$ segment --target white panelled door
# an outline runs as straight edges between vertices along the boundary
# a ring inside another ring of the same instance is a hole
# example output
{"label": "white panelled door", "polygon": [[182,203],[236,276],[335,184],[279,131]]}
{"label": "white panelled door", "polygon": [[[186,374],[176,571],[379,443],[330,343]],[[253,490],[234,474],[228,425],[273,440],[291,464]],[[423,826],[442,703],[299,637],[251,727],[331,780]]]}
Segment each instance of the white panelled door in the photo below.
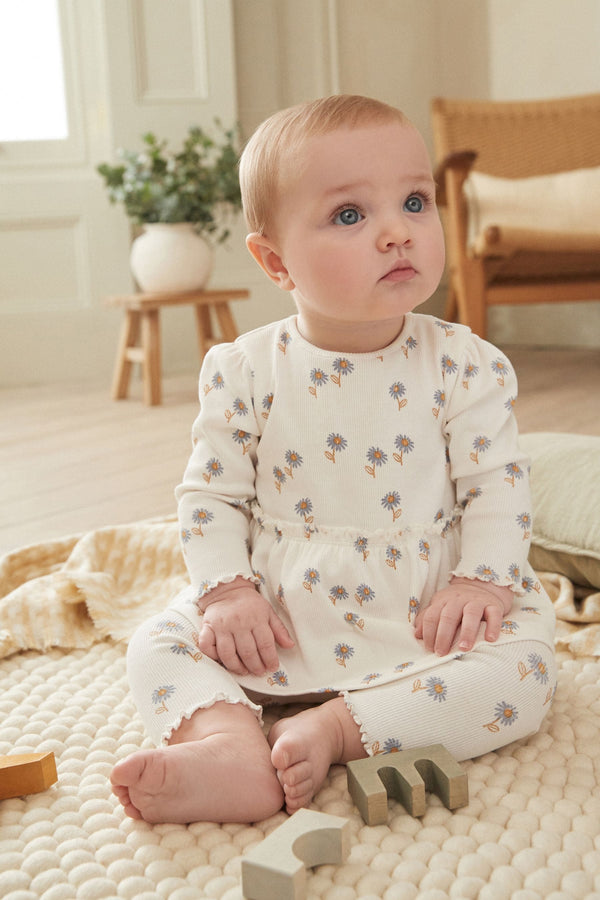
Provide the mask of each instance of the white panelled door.
{"label": "white panelled door", "polygon": [[237,121],[231,0],[58,0],[59,5],[69,131],[66,140],[0,142],[0,385],[108,377],[116,347],[116,319],[104,306],[105,296],[133,289],[128,263],[130,230],[124,211],[110,205],[96,166],[102,161],[114,161],[117,147],[141,148],[141,134],[151,130],[177,147],[192,124],[210,127],[216,115],[228,126]]}

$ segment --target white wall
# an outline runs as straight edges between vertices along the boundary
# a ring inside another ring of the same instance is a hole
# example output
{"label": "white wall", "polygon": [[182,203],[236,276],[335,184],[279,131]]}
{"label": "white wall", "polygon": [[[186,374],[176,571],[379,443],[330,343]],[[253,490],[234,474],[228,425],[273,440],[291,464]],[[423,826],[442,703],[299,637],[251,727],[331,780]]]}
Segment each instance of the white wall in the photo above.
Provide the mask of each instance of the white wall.
{"label": "white wall", "polygon": [[493,99],[528,99],[583,94],[600,90],[600,0],[488,0],[489,95]]}

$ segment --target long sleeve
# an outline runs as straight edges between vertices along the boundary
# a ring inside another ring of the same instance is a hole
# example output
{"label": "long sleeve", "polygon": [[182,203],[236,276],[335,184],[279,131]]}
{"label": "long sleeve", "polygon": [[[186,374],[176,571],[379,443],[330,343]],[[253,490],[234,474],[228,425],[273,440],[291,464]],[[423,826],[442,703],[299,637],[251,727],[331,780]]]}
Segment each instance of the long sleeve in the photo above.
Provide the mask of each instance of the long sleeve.
{"label": "long sleeve", "polygon": [[238,575],[257,582],[251,567],[248,550],[250,505],[255,495],[255,470],[259,431],[254,409],[251,368],[241,349],[235,343],[214,347],[207,355],[201,370],[199,383],[200,411],[192,428],[193,448],[182,482],[176,489],[181,540],[188,571],[197,597],[201,596],[220,583],[231,581]]}
{"label": "long sleeve", "polygon": [[461,557],[453,574],[490,581],[500,585],[510,585],[518,594],[524,590],[521,574],[527,561],[531,530],[531,506],[527,457],[519,450],[517,426],[513,409],[517,394],[517,382],[513,369],[506,357],[491,344],[473,336],[466,342],[462,360],[442,359],[448,401],[445,426],[448,442],[451,478],[455,481],[458,502],[464,509],[461,526]]}

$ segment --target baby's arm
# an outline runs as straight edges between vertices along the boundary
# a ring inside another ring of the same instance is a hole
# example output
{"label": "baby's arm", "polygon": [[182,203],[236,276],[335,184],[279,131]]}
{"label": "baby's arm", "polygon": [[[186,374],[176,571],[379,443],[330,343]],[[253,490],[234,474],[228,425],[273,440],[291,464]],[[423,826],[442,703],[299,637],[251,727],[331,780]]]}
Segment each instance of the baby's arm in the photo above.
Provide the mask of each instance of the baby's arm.
{"label": "baby's arm", "polygon": [[277,644],[290,647],[293,643],[281,621],[254,585],[258,578],[253,571],[249,550],[251,509],[255,494],[257,451],[261,434],[261,424],[255,416],[252,368],[240,344],[225,344],[211,349],[204,360],[200,377],[200,410],[193,427],[194,448],[181,483],[176,491],[184,554],[192,585],[197,592],[195,604],[204,617],[198,641],[201,651],[234,673],[259,675],[278,669]]}
{"label": "baby's arm", "polygon": [[416,636],[423,639],[426,649],[441,654],[448,653],[456,640],[459,651],[472,650],[483,621],[485,640],[493,642],[499,637],[503,619],[509,612],[516,594],[522,593],[521,574],[527,561],[531,515],[527,457],[520,451],[514,405],[517,394],[517,380],[510,364],[497,348],[471,334],[460,356],[444,356],[444,386],[446,398],[444,429],[447,445],[450,478],[454,483],[457,501],[463,510],[460,527],[460,554],[448,585],[434,594],[415,619]]}
{"label": "baby's arm", "polygon": [[486,641],[495,642],[499,636],[503,618],[511,611],[514,595],[512,589],[473,579],[454,577],[448,586],[435,593],[426,607],[418,613],[415,622],[415,637],[422,639],[427,650],[442,655],[447,654],[458,636],[458,650],[467,651],[473,648],[482,621],[486,622],[485,635]]}
{"label": "baby's arm", "polygon": [[285,626],[266,599],[260,594],[254,585],[239,575],[233,582],[219,585],[204,596],[198,605],[204,610],[204,623],[199,636],[199,649],[233,673],[239,675],[259,675],[277,670],[279,664],[276,645],[290,649],[294,643]]}

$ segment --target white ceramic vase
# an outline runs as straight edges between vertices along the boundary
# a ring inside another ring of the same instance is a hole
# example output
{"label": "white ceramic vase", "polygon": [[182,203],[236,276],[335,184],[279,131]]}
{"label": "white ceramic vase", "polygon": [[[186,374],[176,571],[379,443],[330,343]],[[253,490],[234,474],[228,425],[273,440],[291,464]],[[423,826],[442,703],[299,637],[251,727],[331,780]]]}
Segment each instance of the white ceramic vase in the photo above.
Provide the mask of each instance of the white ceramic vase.
{"label": "white ceramic vase", "polygon": [[153,223],[144,225],[144,232],[134,240],[131,250],[130,260],[131,270],[141,290],[145,292],[176,292],[198,290],[204,288],[211,274],[214,260],[214,251],[201,236],[197,234],[192,223]]}

